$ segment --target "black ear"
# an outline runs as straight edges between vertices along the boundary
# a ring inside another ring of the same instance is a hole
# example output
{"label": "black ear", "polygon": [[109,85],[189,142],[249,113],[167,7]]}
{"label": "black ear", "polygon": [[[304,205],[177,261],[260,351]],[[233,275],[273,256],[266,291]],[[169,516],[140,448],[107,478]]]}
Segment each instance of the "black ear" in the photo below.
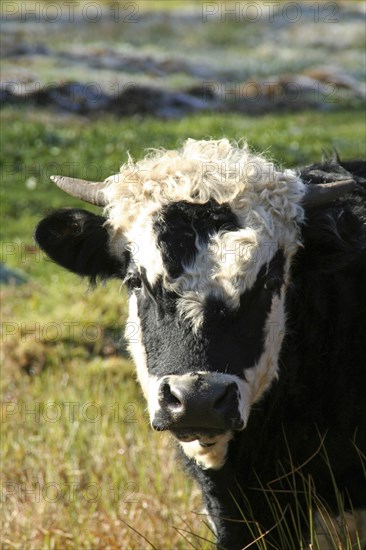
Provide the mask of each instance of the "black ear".
{"label": "black ear", "polygon": [[128,259],[128,251],[121,251],[121,258],[113,257],[109,250],[109,234],[104,225],[106,218],[81,209],[69,208],[54,211],[42,220],[38,225],[35,232],[35,239],[40,248],[44,250],[49,257],[63,267],[81,276],[88,276],[93,283],[99,278],[104,279],[112,277],[124,278]]}

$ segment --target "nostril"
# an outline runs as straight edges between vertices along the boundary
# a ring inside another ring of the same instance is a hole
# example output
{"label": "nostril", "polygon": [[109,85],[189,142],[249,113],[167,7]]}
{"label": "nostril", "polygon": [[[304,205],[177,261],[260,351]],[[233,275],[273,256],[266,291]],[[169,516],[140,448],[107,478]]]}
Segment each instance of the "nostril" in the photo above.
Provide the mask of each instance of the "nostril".
{"label": "nostril", "polygon": [[163,427],[154,420],[152,423],[152,428],[156,431],[163,431],[164,429]]}
{"label": "nostril", "polygon": [[161,400],[163,404],[169,408],[173,408],[174,409],[178,408],[182,406],[182,403],[177,394],[167,381],[162,386],[160,392],[161,390]]}

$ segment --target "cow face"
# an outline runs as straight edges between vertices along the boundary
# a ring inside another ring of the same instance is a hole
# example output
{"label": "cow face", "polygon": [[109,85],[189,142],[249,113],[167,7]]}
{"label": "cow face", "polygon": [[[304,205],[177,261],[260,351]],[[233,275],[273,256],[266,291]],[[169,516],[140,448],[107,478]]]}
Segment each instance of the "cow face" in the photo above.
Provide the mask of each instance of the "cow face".
{"label": "cow face", "polygon": [[151,424],[155,430],[170,430],[181,443],[185,452],[204,468],[220,468],[224,462],[227,445],[237,430],[245,429],[252,404],[258,401],[277,375],[279,353],[285,329],[284,300],[291,258],[298,247],[298,229],[303,213],[300,203],[305,188],[292,171],[281,172],[262,158],[251,155],[246,148],[239,149],[225,140],[205,142],[188,141],[180,152],[160,153],[139,163],[122,167],[120,174],[109,179],[105,192],[107,206],[105,218],[77,210],[56,212],[41,222],[36,233],[37,240],[50,256],[65,267],[81,274],[121,277],[127,286],[129,297],[129,322],[138,326],[138,337],[130,341],[130,350],[136,364],[138,377],[147,400]]}

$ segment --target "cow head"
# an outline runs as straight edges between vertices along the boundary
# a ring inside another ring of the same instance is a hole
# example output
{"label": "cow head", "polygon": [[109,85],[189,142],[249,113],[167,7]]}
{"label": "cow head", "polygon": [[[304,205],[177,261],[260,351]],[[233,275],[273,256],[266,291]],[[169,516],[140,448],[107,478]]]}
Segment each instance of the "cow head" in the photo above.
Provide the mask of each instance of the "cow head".
{"label": "cow head", "polygon": [[68,209],[54,212],[40,222],[36,232],[36,240],[52,259],[71,271],[92,278],[120,277],[127,286],[129,297],[129,321],[138,327],[139,337],[130,343],[130,350],[136,364],[138,377],[147,400],[151,424],[155,430],[170,430],[180,442],[186,454],[206,468],[220,468],[224,462],[227,445],[236,432],[245,428],[252,405],[259,400],[278,374],[278,358],[285,330],[285,295],[291,260],[300,244],[300,228],[304,216],[303,203],[305,194],[308,201],[314,200],[296,173],[290,170],[281,171],[262,157],[251,154],[246,145],[239,147],[225,140],[213,141],[187,140],[180,151],[156,152],[136,164],[131,160],[121,168],[120,173],[97,185],[56,177],[59,187],[92,203],[105,206],[105,216],[98,216],[84,210]]}

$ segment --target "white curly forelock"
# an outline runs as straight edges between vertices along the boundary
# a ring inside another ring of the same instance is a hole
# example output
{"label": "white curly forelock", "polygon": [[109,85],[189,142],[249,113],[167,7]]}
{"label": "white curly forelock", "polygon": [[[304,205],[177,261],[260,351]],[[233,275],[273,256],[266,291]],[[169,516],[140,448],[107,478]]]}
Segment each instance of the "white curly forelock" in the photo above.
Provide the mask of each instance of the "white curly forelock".
{"label": "white curly forelock", "polygon": [[136,217],[136,212],[152,203],[158,206],[175,201],[185,201],[203,204],[214,198],[219,204],[229,203],[239,212],[255,205],[272,206],[282,218],[293,218],[302,214],[297,208],[304,192],[303,184],[294,171],[288,169],[281,171],[274,164],[263,157],[251,153],[246,142],[239,145],[226,139],[216,140],[199,140],[187,139],[180,150],[153,150],[142,160],[135,162],[130,158],[128,162],[122,166],[119,173],[107,179],[110,185],[106,192],[110,220],[119,227],[123,224],[127,230]]}

